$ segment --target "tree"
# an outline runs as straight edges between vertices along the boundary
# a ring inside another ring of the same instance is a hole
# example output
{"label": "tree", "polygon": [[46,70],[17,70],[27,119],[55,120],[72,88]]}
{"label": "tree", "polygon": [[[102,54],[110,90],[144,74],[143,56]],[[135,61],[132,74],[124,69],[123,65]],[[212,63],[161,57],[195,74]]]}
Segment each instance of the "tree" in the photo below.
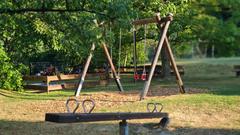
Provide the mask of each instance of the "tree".
{"label": "tree", "polygon": [[192,9],[191,23],[192,23],[191,31],[193,36],[193,40],[197,41],[197,47],[199,53],[205,56],[212,56],[213,54],[218,57],[223,56],[234,56],[239,55],[238,49],[239,47],[239,36],[240,34],[239,29],[239,25],[238,27],[240,17],[239,10],[240,2],[237,0],[224,0],[220,1],[214,0],[203,0],[199,1],[193,0],[191,5]]}
{"label": "tree", "polygon": [[10,61],[10,58],[9,58],[4,50],[3,45],[2,47],[2,42],[0,42],[0,88],[8,89],[13,90],[22,90],[22,77],[20,72],[14,66]]}

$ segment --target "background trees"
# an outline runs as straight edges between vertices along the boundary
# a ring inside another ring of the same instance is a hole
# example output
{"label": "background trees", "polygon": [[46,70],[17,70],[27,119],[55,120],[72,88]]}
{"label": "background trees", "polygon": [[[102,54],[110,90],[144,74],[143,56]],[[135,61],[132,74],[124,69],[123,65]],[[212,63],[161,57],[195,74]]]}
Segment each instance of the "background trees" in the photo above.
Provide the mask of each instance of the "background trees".
{"label": "background trees", "polygon": [[197,1],[193,0],[191,4],[192,10],[191,20],[192,26],[191,30],[193,35],[194,35],[192,39],[195,43],[193,45],[196,49],[199,56],[204,57],[212,57],[217,56],[215,57],[230,56],[239,56],[239,23],[240,17],[239,10],[240,2],[236,0],[225,0],[221,1],[213,0],[203,0]]}

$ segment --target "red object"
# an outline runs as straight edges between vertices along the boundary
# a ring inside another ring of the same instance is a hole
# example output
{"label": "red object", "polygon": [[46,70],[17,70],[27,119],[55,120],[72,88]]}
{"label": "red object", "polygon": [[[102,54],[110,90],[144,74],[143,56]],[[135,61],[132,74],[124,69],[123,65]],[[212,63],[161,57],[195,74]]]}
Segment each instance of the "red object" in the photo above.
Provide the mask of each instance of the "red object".
{"label": "red object", "polygon": [[134,74],[134,78],[135,80],[139,80],[140,78],[141,77],[137,74]]}
{"label": "red object", "polygon": [[146,73],[143,73],[141,76],[141,80],[146,80]]}

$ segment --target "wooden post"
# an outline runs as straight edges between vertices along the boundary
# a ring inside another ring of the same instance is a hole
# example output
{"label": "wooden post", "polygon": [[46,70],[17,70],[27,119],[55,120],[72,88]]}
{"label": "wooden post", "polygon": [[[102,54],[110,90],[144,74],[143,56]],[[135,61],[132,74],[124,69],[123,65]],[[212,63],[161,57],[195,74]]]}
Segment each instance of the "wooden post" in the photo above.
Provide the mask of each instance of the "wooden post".
{"label": "wooden post", "polygon": [[90,64],[91,60],[93,56],[93,52],[95,49],[95,44],[93,43],[88,57],[83,70],[80,80],[77,90],[75,91],[75,95],[76,97],[80,95],[81,90],[85,79],[85,77],[87,73],[88,68]]}
{"label": "wooden post", "polygon": [[171,64],[173,68],[174,72],[176,76],[178,86],[179,86],[180,93],[185,93],[183,82],[179,73],[175,60],[171,49],[170,46],[169,41],[168,43],[168,39],[166,36],[164,42],[164,47],[165,47],[170,59]]}
{"label": "wooden post", "polygon": [[[140,96],[140,100],[145,99],[143,98],[147,95],[150,85],[155,69],[155,68],[157,64],[160,53],[165,39],[167,32],[168,29],[171,21],[172,19],[170,20],[165,23],[163,31],[161,36],[160,37],[162,38],[160,38],[158,43],[157,50],[155,53],[155,56],[152,62],[151,69],[147,80],[144,85],[143,89]],[[170,15],[168,16],[172,18],[172,15]]]}
{"label": "wooden post", "polygon": [[121,84],[120,79],[117,74],[113,63],[110,56],[108,49],[105,43],[103,41],[102,46],[104,50],[104,52],[110,65],[112,72],[114,77],[119,90],[119,91],[123,92],[121,91],[124,91]]}

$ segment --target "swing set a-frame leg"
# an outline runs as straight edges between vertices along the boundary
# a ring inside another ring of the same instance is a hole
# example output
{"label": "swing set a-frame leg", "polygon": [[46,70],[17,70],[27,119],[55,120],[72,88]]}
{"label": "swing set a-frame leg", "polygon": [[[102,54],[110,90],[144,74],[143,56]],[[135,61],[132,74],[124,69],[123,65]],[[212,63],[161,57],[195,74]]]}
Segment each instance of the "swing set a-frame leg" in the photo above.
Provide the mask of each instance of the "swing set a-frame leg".
{"label": "swing set a-frame leg", "polygon": [[95,49],[95,44],[92,44],[90,52],[84,67],[80,80],[77,90],[75,91],[75,95],[76,97],[80,95],[81,89],[82,89],[86,74],[87,74],[88,68],[90,64],[91,60],[93,56],[93,52]]}
{"label": "swing set a-frame leg", "polygon": [[123,92],[124,91],[121,84],[119,76],[118,76],[113,63],[111,58],[106,44],[104,43],[102,43],[102,46],[105,54],[107,58],[108,62],[110,65],[113,75],[113,76],[115,79],[115,81],[117,85],[120,92]]}
{"label": "swing set a-frame leg", "polygon": [[170,45],[168,41],[168,39],[166,36],[164,42],[163,47],[165,47],[169,56],[171,64],[171,65],[173,68],[174,72],[176,76],[177,84],[178,84],[180,93],[185,93],[183,82],[179,73],[174,57],[172,51],[170,47]]}
{"label": "swing set a-frame leg", "polygon": [[147,95],[151,82],[153,76],[158,60],[161,50],[163,46],[164,41],[169,27],[171,21],[167,21],[165,25],[164,26],[162,33],[158,42],[157,49],[155,53],[155,56],[152,62],[150,73],[149,72],[148,78],[145,83],[142,91],[140,96],[140,100],[143,100],[146,95]]}

